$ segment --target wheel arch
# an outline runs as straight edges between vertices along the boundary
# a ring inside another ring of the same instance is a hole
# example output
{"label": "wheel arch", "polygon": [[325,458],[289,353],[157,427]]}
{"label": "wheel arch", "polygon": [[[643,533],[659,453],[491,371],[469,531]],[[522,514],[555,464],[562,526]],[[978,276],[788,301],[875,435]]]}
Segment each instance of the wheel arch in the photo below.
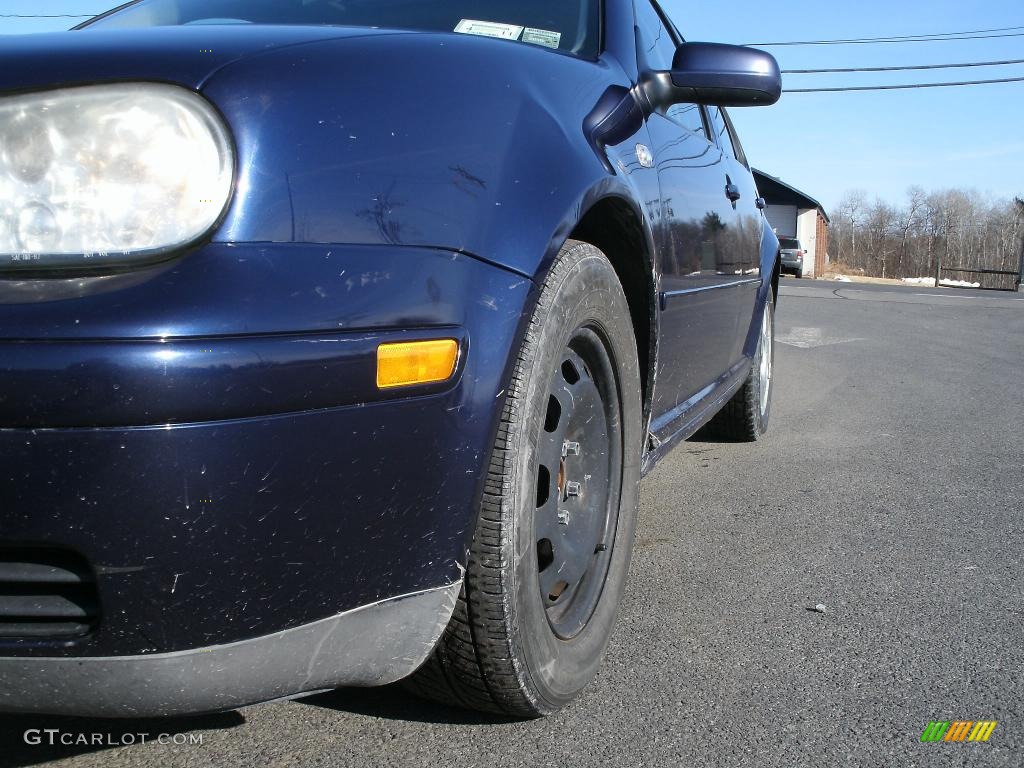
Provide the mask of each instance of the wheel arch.
{"label": "wheel arch", "polygon": [[648,221],[634,201],[620,195],[606,195],[593,200],[579,219],[566,239],[587,242],[600,250],[608,257],[620,280],[629,306],[640,364],[645,429],[649,419],[656,371],[658,310],[653,240]]}
{"label": "wheel arch", "polygon": [[[776,305],[778,302],[778,291],[781,272],[781,247],[778,237],[768,222],[766,218],[762,218],[763,224],[761,244],[761,266],[762,274],[770,271],[771,276],[770,283]],[[759,300],[759,309],[762,304]]]}
{"label": "wheel arch", "polygon": [[[759,289],[756,303],[747,333],[744,349],[744,354],[752,360],[760,332],[762,314],[765,303],[769,300],[773,300],[778,305],[778,293],[781,270],[781,250],[778,237],[764,218],[760,250],[760,267],[762,283]],[[771,276],[765,281],[765,275]]]}
{"label": "wheel arch", "polygon": [[781,271],[781,255],[777,254],[775,258],[771,279],[772,294],[774,302],[778,304],[778,293]]}

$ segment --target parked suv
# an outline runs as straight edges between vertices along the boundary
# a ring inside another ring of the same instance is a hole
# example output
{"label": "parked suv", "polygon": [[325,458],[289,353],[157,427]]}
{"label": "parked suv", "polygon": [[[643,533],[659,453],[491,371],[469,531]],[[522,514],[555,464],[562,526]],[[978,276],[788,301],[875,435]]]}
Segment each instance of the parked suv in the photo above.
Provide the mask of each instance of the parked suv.
{"label": "parked suv", "polygon": [[783,273],[790,273],[800,279],[803,275],[803,271],[805,252],[799,240],[792,238],[780,238],[781,265]]}
{"label": "parked suv", "polygon": [[726,107],[771,104],[781,95],[778,65],[765,52],[684,40],[650,0],[247,0],[137,0],[66,33],[4,39],[0,57],[0,711],[129,716],[212,711],[344,685],[380,685],[400,680],[438,700],[524,717],[546,714],[568,703],[595,674],[610,636],[629,570],[641,475],[704,424],[730,439],[757,440],[770,421],[779,250]]}

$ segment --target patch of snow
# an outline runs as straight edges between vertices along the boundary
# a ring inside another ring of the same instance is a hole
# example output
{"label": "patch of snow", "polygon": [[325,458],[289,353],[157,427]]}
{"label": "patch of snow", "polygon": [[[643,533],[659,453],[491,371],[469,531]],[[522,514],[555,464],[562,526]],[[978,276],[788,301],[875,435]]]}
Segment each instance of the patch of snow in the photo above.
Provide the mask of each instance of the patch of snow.
{"label": "patch of snow", "polygon": [[834,277],[834,281],[845,282],[852,282],[851,278],[848,277],[844,275],[838,275]]}
{"label": "patch of snow", "polygon": [[[976,288],[980,288],[980,283],[944,278],[940,280],[940,285],[950,287]],[[917,278],[902,278],[902,282],[909,284],[931,287],[935,287],[935,282],[934,278],[928,277],[919,277]]]}

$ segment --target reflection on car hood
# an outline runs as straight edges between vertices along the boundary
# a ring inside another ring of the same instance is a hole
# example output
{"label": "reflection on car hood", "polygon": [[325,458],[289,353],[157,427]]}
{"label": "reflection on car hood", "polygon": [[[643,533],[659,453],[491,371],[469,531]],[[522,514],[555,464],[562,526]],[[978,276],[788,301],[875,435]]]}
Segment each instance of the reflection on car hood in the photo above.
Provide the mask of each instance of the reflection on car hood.
{"label": "reflection on car hood", "polygon": [[157,27],[117,30],[86,30],[0,37],[0,93],[33,90],[106,81],[145,80],[168,82],[196,89],[215,72],[230,63],[274,49],[322,40],[396,33],[363,28],[312,26],[204,25],[180,27]]}

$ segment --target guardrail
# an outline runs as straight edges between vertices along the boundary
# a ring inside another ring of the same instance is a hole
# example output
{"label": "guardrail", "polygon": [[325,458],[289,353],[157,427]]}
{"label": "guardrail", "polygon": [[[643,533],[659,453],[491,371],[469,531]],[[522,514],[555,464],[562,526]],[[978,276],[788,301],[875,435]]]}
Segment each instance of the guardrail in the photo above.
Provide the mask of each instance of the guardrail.
{"label": "guardrail", "polygon": [[1024,250],[1022,250],[1018,271],[977,268],[947,267],[942,265],[941,260],[936,266],[936,287],[940,284],[942,274],[947,272],[954,273],[985,275],[995,275],[1013,278],[1013,286],[1004,288],[985,286],[981,286],[982,289],[993,290],[1019,291],[1024,290]]}

